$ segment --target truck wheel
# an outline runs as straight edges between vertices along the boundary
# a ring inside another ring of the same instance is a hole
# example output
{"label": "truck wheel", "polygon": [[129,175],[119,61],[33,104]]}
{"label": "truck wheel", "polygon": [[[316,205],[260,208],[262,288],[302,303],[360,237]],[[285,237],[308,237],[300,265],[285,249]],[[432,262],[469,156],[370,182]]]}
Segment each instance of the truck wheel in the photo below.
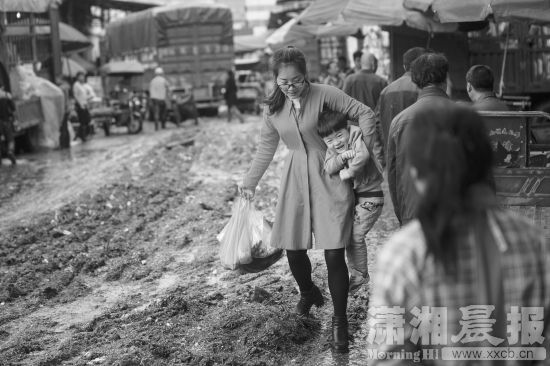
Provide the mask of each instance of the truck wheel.
{"label": "truck wheel", "polygon": [[136,134],[142,131],[143,123],[143,121],[141,117],[133,116],[135,117],[131,117],[130,122],[128,125],[128,132],[131,134]]}

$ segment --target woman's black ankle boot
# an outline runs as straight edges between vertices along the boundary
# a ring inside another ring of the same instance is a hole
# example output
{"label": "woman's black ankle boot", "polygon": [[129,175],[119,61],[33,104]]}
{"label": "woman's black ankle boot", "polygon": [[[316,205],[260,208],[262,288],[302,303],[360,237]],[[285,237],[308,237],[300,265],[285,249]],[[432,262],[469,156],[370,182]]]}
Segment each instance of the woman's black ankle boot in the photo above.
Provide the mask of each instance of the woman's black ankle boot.
{"label": "woman's black ankle boot", "polygon": [[349,352],[348,327],[347,316],[332,316],[332,347],[335,352],[341,353],[345,353]]}
{"label": "woman's black ankle boot", "polygon": [[325,300],[320,290],[317,286],[313,285],[312,289],[306,292],[302,292],[300,299],[296,307],[296,313],[299,315],[307,316],[312,306],[315,305],[319,307],[323,305]]}

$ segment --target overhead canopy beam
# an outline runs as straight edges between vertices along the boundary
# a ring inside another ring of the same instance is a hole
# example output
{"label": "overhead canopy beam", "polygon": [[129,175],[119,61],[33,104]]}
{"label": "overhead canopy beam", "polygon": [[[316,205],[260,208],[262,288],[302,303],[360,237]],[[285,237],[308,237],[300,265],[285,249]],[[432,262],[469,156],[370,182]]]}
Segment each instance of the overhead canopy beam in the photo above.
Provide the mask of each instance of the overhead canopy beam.
{"label": "overhead canopy beam", "polygon": [[[159,0],[88,0],[90,5],[94,5],[102,8],[115,9],[126,11],[139,11],[147,9],[153,7],[158,6],[164,4]],[[70,0],[64,0],[67,1],[72,1]],[[83,1],[79,0],[77,1]]]}

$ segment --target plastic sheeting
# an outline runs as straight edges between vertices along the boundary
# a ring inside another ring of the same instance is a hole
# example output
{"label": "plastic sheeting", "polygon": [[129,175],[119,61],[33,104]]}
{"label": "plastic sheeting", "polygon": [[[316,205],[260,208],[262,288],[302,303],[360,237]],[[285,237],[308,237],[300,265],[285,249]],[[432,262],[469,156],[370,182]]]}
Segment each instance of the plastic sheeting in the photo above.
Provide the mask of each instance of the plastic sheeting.
{"label": "plastic sheeting", "polygon": [[36,146],[47,148],[55,148],[59,147],[60,127],[64,112],[64,95],[62,90],[57,86],[46,79],[36,76],[30,67],[17,66],[15,70],[15,75],[11,75],[16,81],[13,86],[14,96],[19,98],[26,99],[34,95],[40,97],[41,104],[44,121],[38,127],[38,134],[32,137]]}
{"label": "plastic sheeting", "polygon": [[167,42],[169,36],[167,32],[170,27],[187,24],[206,23],[221,22],[225,27],[222,31],[222,38],[220,43],[231,45],[233,41],[232,14],[228,7],[217,4],[209,4],[199,5],[195,3],[179,4],[157,7],[131,14],[124,18],[111,23],[106,27],[106,37],[108,53],[112,55],[119,55],[123,53],[130,52],[145,48],[154,48]]}
{"label": "plastic sheeting", "polygon": [[39,98],[40,97],[44,119],[44,123],[39,125],[39,129],[37,145],[41,147],[50,148],[59,148],[60,128],[64,113],[64,95],[62,90],[56,85],[45,79],[37,77],[38,81],[38,85],[36,87]]}

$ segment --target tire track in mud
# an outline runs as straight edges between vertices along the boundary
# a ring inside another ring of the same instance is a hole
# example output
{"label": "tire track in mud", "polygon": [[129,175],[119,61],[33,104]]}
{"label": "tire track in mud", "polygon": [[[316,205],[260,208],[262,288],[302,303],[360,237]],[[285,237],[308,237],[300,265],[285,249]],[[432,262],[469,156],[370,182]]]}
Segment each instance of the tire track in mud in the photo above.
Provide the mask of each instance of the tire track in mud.
{"label": "tire track in mud", "polygon": [[[122,176],[132,170],[141,157],[163,139],[168,137],[171,132],[167,131],[162,131],[153,136],[149,135],[115,136],[106,140],[93,139],[85,144],[74,147],[68,151],[55,151],[47,153],[36,163],[37,168],[28,167],[29,163],[22,162],[22,166],[15,169],[27,169],[32,171],[26,174],[40,173],[40,177],[33,182],[25,189],[18,192],[0,207],[0,230],[4,230],[15,224],[26,222],[37,214],[55,209],[69,202],[75,197],[84,193],[93,193],[103,186],[116,181]],[[15,175],[14,179],[18,179],[17,172],[7,170],[2,174]]]}
{"label": "tire track in mud", "polygon": [[[65,333],[76,324],[89,321],[133,293],[140,291],[152,292],[156,289],[155,278],[159,279],[161,289],[170,283],[169,276],[162,277],[162,273],[147,266],[147,257],[152,254],[145,247],[156,239],[156,230],[147,227],[160,221],[169,210],[182,204],[183,198],[164,182],[140,185],[143,180],[154,179],[162,156],[151,148],[160,143],[156,148],[164,153],[167,143],[176,146],[170,148],[184,160],[178,169],[181,173],[189,169],[191,159],[186,149],[177,144],[178,140],[188,140],[193,134],[178,132],[172,137],[167,134],[135,148],[119,147],[126,152],[117,156],[135,170],[124,175],[126,168],[109,170],[114,164],[102,164],[90,186],[107,176],[107,181],[120,181],[114,184],[97,185],[95,195],[86,194],[52,212],[39,213],[30,224],[12,227],[3,231],[0,237],[0,258],[6,258],[1,262],[0,291],[0,363],[18,359],[18,355],[36,353],[26,364],[37,364],[45,345],[31,345],[37,342],[36,333]],[[77,191],[63,192],[64,199],[69,200],[86,188],[81,186]],[[77,167],[75,177],[91,167]],[[129,283],[143,278],[150,278],[150,283]],[[46,192],[50,181],[36,190]],[[180,187],[186,192],[185,181],[181,181]],[[83,291],[76,291],[73,287],[80,287]],[[47,334],[43,343],[49,343]],[[118,280],[125,280],[123,285]]]}

